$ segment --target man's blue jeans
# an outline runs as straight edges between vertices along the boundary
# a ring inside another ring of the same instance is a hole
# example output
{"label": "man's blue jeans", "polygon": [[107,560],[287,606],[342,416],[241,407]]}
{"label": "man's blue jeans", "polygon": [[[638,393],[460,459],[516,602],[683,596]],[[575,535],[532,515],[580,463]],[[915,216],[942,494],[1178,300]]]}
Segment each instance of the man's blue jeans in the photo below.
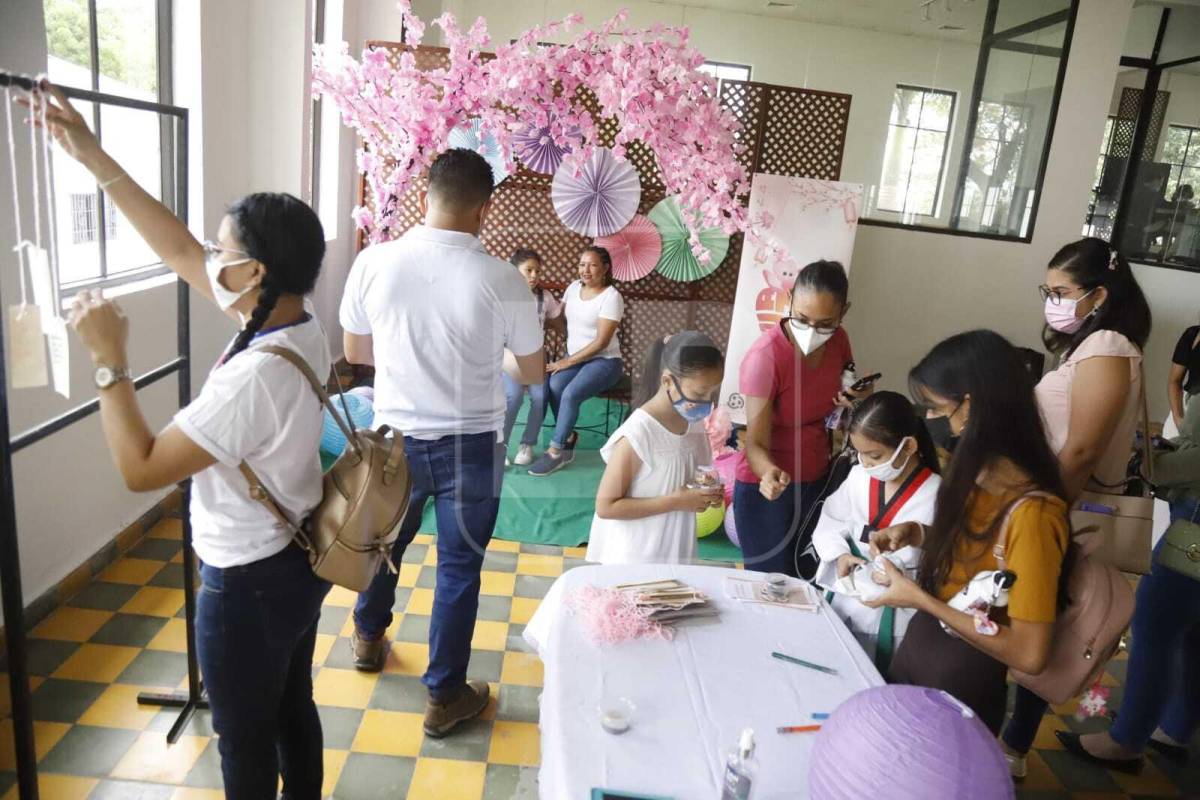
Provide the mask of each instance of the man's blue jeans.
{"label": "man's blue jeans", "polygon": [[548,398],[556,420],[555,431],[551,446],[559,449],[563,448],[575,427],[583,402],[617,384],[622,375],[622,362],[620,358],[595,358],[589,361],[552,374],[548,381]]}
{"label": "man's blue jeans", "polygon": [[502,374],[506,399],[506,412],[503,431],[503,443],[506,449],[527,389],[530,397],[530,406],[523,434],[520,444],[533,446],[537,444],[544,418],[547,394],[545,382],[526,386],[517,382],[506,374]]}
{"label": "man's blue jeans", "polygon": [[[417,532],[427,500],[434,499],[437,522],[437,568],[429,638],[430,660],[423,681],[435,703],[454,697],[465,682],[478,606],[481,565],[496,522],[505,456],[493,433],[445,437],[430,441],[405,438],[405,450],[413,483],[409,508],[391,555],[396,566]],[[371,639],[382,636],[391,623],[398,575],[385,568],[378,573],[366,591],[360,594],[353,616],[360,636]]]}

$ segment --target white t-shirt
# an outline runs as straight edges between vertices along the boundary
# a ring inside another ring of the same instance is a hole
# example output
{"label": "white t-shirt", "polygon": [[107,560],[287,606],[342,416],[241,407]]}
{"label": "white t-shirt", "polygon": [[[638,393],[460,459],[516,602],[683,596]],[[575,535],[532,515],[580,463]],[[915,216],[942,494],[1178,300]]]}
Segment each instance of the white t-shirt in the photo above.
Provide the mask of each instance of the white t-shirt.
{"label": "white t-shirt", "polygon": [[254,351],[266,345],[283,346],[302,355],[318,376],[328,375],[331,367],[326,335],[319,322],[311,317],[303,323],[260,334],[247,349],[213,370],[196,399],[176,415],[173,422],[184,434],[218,461],[193,477],[190,510],[195,551],[203,562],[219,569],[253,563],[282,551],[294,537],[263,505],[249,497],[249,484],[237,467],[245,460],[262,480],[283,512],[297,523],[308,515],[322,499],[322,475],[318,451],[322,428],[322,406],[302,373],[283,357]]}
{"label": "white t-shirt", "polygon": [[447,436],[497,432],[503,429],[505,402],[500,374],[505,346],[519,356],[534,354],[544,345],[534,297],[521,274],[509,264],[487,254],[477,236],[418,225],[397,240],[366,248],[356,258],[346,285],[340,313],[341,325],[350,334],[372,335],[375,366],[375,426],[386,424],[410,437],[431,440]]}
{"label": "white t-shirt", "polygon": [[[620,322],[624,311],[624,300],[615,287],[609,286],[590,300],[584,300],[581,295],[582,281],[575,281],[566,288],[563,297],[567,322],[567,350],[569,355],[578,352],[593,342],[597,336],[598,320],[603,319]],[[621,358],[619,337],[615,332],[607,347],[593,357],[602,358]]]}

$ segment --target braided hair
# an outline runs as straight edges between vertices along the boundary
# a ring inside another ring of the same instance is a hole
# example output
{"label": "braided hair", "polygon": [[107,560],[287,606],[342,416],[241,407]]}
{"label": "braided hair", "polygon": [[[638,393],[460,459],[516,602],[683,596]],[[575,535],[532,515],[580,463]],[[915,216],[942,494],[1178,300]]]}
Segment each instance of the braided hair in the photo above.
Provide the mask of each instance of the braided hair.
{"label": "braided hair", "polygon": [[283,294],[305,295],[312,291],[316,283],[325,250],[325,236],[319,218],[312,208],[292,195],[284,193],[254,193],[239,199],[229,210],[242,249],[265,267],[265,274],[262,280],[256,306],[228,352],[226,360],[245,350],[260,331]]}

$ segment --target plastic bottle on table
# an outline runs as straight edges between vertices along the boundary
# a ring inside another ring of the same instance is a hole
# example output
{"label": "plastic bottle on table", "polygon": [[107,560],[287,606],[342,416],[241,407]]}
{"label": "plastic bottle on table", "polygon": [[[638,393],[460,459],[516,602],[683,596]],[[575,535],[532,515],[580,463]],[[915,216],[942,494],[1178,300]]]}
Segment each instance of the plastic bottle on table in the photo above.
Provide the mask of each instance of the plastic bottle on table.
{"label": "plastic bottle on table", "polygon": [[758,762],[755,756],[755,746],[753,730],[747,727],[742,732],[737,746],[729,752],[724,770],[720,800],[750,800],[753,796],[753,784],[757,776]]}

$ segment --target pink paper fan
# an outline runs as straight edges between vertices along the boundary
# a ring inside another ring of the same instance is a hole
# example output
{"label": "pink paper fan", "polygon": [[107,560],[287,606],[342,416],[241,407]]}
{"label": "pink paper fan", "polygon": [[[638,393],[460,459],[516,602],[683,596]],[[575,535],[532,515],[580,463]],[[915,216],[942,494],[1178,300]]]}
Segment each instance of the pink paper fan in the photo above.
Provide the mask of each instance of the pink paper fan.
{"label": "pink paper fan", "polygon": [[578,175],[573,174],[573,167],[567,162],[560,164],[554,175],[551,192],[552,202],[560,219],[566,227],[575,232],[588,237],[606,236],[621,230],[635,214],[640,198],[640,180],[634,167],[626,161],[618,161],[609,149],[597,146],[589,160],[582,165]]}
{"label": "pink paper fan", "polygon": [[662,239],[657,228],[647,217],[635,214],[626,227],[613,234],[596,238],[594,243],[609,250],[612,260],[613,277],[621,281],[632,281],[640,279],[653,272],[661,255]]}
{"label": "pink paper fan", "polygon": [[[549,126],[535,129],[531,124],[523,127],[513,134],[512,143],[517,156],[526,167],[535,172],[546,174],[553,174],[561,163],[565,154],[570,152],[570,148],[561,147],[551,139]],[[579,133],[577,128],[573,128],[565,133],[569,138],[578,139]]]}

